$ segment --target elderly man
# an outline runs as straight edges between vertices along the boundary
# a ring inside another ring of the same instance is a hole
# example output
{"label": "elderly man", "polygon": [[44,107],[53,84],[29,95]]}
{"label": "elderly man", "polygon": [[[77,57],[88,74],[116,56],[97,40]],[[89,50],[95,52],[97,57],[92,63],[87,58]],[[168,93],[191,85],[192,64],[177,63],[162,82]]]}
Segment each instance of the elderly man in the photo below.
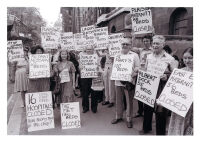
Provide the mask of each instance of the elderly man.
{"label": "elderly man", "polygon": [[[161,78],[160,83],[158,89],[157,95],[157,99],[159,97],[166,83],[168,78],[169,78],[170,74],[176,66],[174,63],[174,58],[163,50],[163,49],[165,45],[165,37],[161,35],[155,35],[153,38],[152,48],[153,52],[147,56],[146,68],[148,68],[148,62],[151,60],[163,62],[163,64],[167,64],[167,67],[164,73],[164,74],[161,75],[160,80]],[[166,127],[166,120],[168,112],[164,107],[159,106],[155,106],[156,112],[156,134],[159,135],[165,135]],[[151,122],[152,122],[150,118],[144,116],[144,123],[146,126],[146,130],[144,131],[150,131],[151,129]],[[149,109],[145,110],[148,111],[148,110]]]}
{"label": "elderly man", "polygon": [[123,42],[122,43],[122,49],[121,54],[120,54],[116,56],[125,55],[132,55],[134,60],[132,68],[132,81],[130,82],[124,82],[116,80],[115,82],[116,98],[116,108],[115,112],[116,114],[116,118],[112,120],[111,124],[117,124],[117,123],[122,121],[123,115],[123,97],[125,94],[126,102],[126,112],[127,126],[128,128],[132,128],[132,122],[133,104],[133,99],[135,87],[135,83],[138,70],[140,66],[140,63],[138,55],[135,53],[130,51],[131,47],[131,42],[132,42],[130,38],[124,38]]}

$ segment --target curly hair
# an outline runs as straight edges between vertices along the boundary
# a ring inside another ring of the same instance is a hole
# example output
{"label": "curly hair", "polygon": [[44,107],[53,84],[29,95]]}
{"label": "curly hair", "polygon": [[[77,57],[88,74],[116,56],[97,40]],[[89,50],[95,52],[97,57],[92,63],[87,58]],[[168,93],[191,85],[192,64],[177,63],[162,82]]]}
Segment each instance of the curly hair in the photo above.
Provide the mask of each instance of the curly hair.
{"label": "curly hair", "polygon": [[31,49],[31,53],[33,54],[37,54],[36,53],[39,48],[42,52],[42,55],[44,53],[44,49],[41,47],[43,46],[37,45],[35,47],[34,45]]}
{"label": "curly hair", "polygon": [[63,52],[67,52],[67,58],[68,62],[70,59],[70,55],[68,51],[66,50],[61,50],[59,53],[58,61],[62,62],[61,52],[62,53]]}

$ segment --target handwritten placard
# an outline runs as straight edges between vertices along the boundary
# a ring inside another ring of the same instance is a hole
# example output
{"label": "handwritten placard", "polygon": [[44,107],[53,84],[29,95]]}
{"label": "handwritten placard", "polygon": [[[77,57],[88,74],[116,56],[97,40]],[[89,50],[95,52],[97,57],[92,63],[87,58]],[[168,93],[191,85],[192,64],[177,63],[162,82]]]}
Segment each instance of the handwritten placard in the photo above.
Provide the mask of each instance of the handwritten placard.
{"label": "handwritten placard", "polygon": [[133,55],[129,54],[130,55],[117,55],[114,60],[113,68],[112,69],[111,80],[129,81],[132,81],[132,77],[131,77],[133,70],[134,59]]}
{"label": "handwritten placard", "polygon": [[152,22],[152,13],[150,8],[146,7],[142,7],[140,8],[131,8],[131,9],[130,13],[131,11],[132,16],[131,21],[132,19],[132,29],[134,34],[141,34],[152,33],[153,29]]}
{"label": "handwritten placard", "polygon": [[142,71],[140,70],[138,74],[138,76],[136,86],[135,94],[134,98],[152,107],[154,107],[155,102],[158,88],[160,79],[160,76],[152,74],[148,72]]}
{"label": "handwritten placard", "polygon": [[60,30],[58,28],[48,27],[41,27],[41,39],[42,47],[46,50],[53,49],[57,49],[60,42]]}
{"label": "handwritten placard", "polygon": [[193,101],[193,73],[179,69],[174,69],[163,90],[161,94],[157,100],[158,104],[160,104],[166,108],[170,110],[183,117],[185,117]]}
{"label": "handwritten placard", "polygon": [[104,27],[100,28],[95,28],[94,34],[95,36],[96,42],[96,46],[95,50],[107,49],[108,41],[108,27]]}
{"label": "handwritten placard", "polygon": [[102,91],[104,89],[104,85],[102,75],[103,74],[99,73],[97,78],[93,78],[92,80],[92,84],[91,88],[94,90],[98,91]]}
{"label": "handwritten placard", "polygon": [[62,129],[80,128],[81,126],[80,113],[79,106],[79,102],[73,102],[71,103],[61,103],[61,121]]}
{"label": "handwritten placard", "polygon": [[72,32],[68,32],[66,33],[61,33],[61,48],[65,50],[72,51],[70,50],[75,50],[74,44],[74,40],[73,33]]}
{"label": "handwritten placard", "polygon": [[163,75],[167,67],[167,64],[165,62],[157,60],[153,60],[147,59],[148,61],[147,67],[147,71],[151,73],[161,75],[159,76]]}
{"label": "handwritten placard", "polygon": [[59,75],[61,79],[60,83],[69,82],[70,82],[70,79],[69,72],[68,68],[65,68]]}
{"label": "handwritten placard", "polygon": [[83,46],[85,43],[85,39],[83,37],[83,33],[77,33],[75,34],[74,35],[74,40],[75,50],[78,51],[83,51],[84,50],[84,46]]}
{"label": "handwritten placard", "polygon": [[29,58],[29,78],[46,78],[50,77],[50,63],[49,54],[33,54],[33,55],[31,54]]}
{"label": "handwritten placard", "polygon": [[17,61],[24,58],[24,55],[22,41],[20,40],[12,40],[7,42],[7,46],[8,58],[9,62]]}
{"label": "handwritten placard", "polygon": [[84,46],[84,49],[88,47],[89,46],[96,44],[96,41],[94,33],[95,30],[95,26],[93,25],[89,25],[91,26],[81,27],[81,33],[83,33],[83,35],[84,45],[81,46]]}
{"label": "handwritten placard", "polygon": [[54,118],[52,100],[52,95],[50,91],[46,92],[28,93],[25,95],[26,103],[26,113],[28,129],[28,132],[42,130],[54,128]]}
{"label": "handwritten placard", "polygon": [[98,65],[98,59],[96,54],[92,54],[94,55],[81,55],[80,57],[81,73],[81,78],[94,78],[98,77],[97,69]]}
{"label": "handwritten placard", "polygon": [[113,57],[118,54],[121,53],[122,48],[122,44],[121,46],[124,37],[124,33],[115,33],[117,34],[112,34],[108,36],[109,44],[108,49],[109,47],[109,54],[112,58]]}

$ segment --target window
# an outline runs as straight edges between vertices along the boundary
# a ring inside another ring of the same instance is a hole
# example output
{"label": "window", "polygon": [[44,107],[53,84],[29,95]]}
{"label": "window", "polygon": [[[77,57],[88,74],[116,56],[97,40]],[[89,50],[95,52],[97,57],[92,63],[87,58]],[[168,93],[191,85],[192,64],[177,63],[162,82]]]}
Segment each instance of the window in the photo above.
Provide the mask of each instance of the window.
{"label": "window", "polygon": [[187,10],[184,8],[179,8],[175,10],[172,14],[170,18],[170,34],[173,35],[187,35],[188,20],[187,17]]}
{"label": "window", "polygon": [[116,31],[116,29],[114,25],[111,29],[111,33],[115,33]]}

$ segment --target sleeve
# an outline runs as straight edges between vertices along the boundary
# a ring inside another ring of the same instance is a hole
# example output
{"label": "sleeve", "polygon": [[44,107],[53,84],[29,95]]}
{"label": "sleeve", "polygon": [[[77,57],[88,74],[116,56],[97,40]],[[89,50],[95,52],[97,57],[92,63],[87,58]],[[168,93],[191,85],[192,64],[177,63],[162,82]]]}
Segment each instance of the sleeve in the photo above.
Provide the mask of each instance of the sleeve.
{"label": "sleeve", "polygon": [[133,70],[137,72],[139,70],[140,66],[140,60],[138,55],[136,54],[135,53],[135,58],[134,63],[135,61],[133,68],[135,69]]}

